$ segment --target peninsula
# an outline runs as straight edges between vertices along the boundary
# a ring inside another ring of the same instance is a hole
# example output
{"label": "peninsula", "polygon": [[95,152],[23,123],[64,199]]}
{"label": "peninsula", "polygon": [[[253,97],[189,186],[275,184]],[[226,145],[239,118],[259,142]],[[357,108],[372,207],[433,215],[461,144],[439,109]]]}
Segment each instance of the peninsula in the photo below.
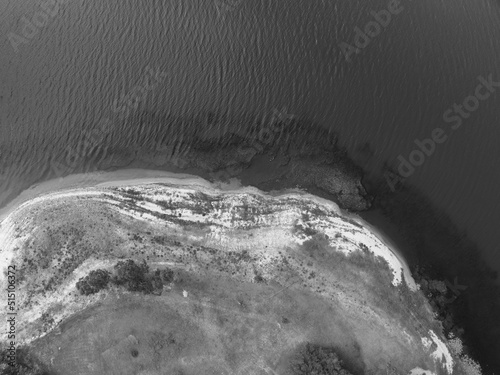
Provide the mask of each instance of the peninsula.
{"label": "peninsula", "polygon": [[[75,175],[42,183],[25,191],[0,213],[0,256],[2,268],[0,283],[6,286],[12,273],[15,281],[15,345],[30,353],[29,357],[49,374],[162,374],[166,371],[175,374],[308,374],[296,361],[304,350],[316,353],[335,353],[333,363],[353,374],[469,374],[467,365],[443,334],[442,326],[400,254],[386,243],[379,233],[356,215],[345,212],[335,203],[295,189],[265,192],[253,187],[242,187],[236,179],[223,183],[212,183],[196,176],[155,171],[122,170],[114,172]],[[130,270],[144,273],[135,284],[125,277]],[[6,322],[9,312],[1,310],[1,319]]]}

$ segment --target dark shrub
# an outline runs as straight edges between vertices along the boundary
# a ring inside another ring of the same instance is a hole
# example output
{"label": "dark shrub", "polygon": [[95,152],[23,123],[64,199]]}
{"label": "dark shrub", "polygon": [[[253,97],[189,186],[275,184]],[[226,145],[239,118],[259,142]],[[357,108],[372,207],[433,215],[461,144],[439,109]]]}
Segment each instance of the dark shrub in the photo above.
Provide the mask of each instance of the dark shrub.
{"label": "dark shrub", "polygon": [[174,279],[174,271],[168,268],[167,268],[162,271],[162,278],[165,283],[171,283]]}
{"label": "dark shrub", "polygon": [[80,279],[76,284],[77,289],[79,290],[81,294],[85,295],[94,294],[107,287],[108,283],[110,280],[110,273],[105,270],[100,269],[91,271],[86,277]]}
{"label": "dark shrub", "polygon": [[300,349],[296,357],[292,363],[291,367],[293,375],[351,375],[347,370],[343,369],[342,362],[332,348],[324,347],[308,343]]}
{"label": "dark shrub", "polygon": [[261,275],[257,274],[254,278],[254,281],[258,283],[264,283],[265,281],[265,280]]}
{"label": "dark shrub", "polygon": [[161,273],[162,272],[158,269],[157,269],[151,278],[151,282],[154,294],[161,295],[163,288],[163,281]]}
{"label": "dark shrub", "polygon": [[149,268],[145,261],[139,265],[132,260],[118,262],[115,266],[115,275],[112,279],[112,282],[118,285],[124,285],[128,291],[141,291],[147,294],[153,292],[153,286],[151,280],[147,276]]}

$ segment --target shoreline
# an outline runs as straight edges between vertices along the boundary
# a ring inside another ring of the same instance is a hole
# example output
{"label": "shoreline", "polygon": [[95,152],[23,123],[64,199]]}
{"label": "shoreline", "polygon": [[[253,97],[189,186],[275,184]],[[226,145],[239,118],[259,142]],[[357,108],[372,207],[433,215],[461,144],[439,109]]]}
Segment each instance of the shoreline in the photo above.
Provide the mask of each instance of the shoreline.
{"label": "shoreline", "polygon": [[[500,282],[482,260],[478,247],[462,235],[450,219],[442,219],[441,210],[434,207],[427,197],[413,187],[405,185],[395,192],[390,191],[383,176],[368,170],[370,155],[356,160],[356,155],[346,155],[335,143],[321,142],[325,135],[321,132],[300,132],[300,137],[290,130],[304,130],[300,125],[287,128],[286,148],[272,142],[254,150],[255,140],[244,143],[257,154],[240,155],[229,135],[218,141],[197,140],[188,153],[178,155],[181,162],[166,161],[156,164],[152,155],[144,152],[131,153],[115,151],[118,155],[108,163],[87,166],[94,172],[76,174],[21,186],[16,196],[10,196],[10,201],[0,208],[0,224],[6,215],[28,200],[47,193],[73,188],[81,189],[99,184],[126,183],[138,178],[149,179],[171,177],[201,178],[223,186],[232,185],[218,181],[231,178],[235,188],[251,185],[268,195],[292,191],[298,186],[305,193],[327,200],[341,206],[344,215],[356,212],[351,219],[359,217],[373,228],[377,228],[377,236],[400,259],[405,259],[404,263],[412,268],[424,266],[433,272],[426,278],[453,282],[458,276],[460,285],[467,285],[467,290],[460,295],[457,302],[448,305],[456,314],[457,326],[465,329],[464,339],[475,349],[474,356],[482,363],[496,363],[495,354],[498,350],[498,332],[490,329],[498,314],[498,286]],[[338,184],[344,178],[358,181],[364,189],[351,200],[347,197],[339,195]],[[306,153],[289,151],[297,149],[295,139],[308,140],[308,144],[318,142],[318,134],[323,136],[319,141],[321,146],[328,143],[329,148],[315,147],[316,152]],[[357,204],[360,195],[371,204],[364,209],[358,209]],[[205,150],[214,147],[221,152],[212,155]],[[227,166],[225,160],[236,160],[236,167]],[[479,322],[470,317],[480,314],[486,318]],[[340,179],[322,178],[338,174],[342,174]],[[335,160],[333,164],[325,166],[325,160]],[[289,166],[298,164],[300,168],[293,170]],[[234,142],[243,142],[239,137]],[[353,173],[342,173],[345,169]],[[156,135],[163,133],[159,130]]]}
{"label": "shoreline", "polygon": [[[37,183],[24,190],[13,199],[0,209],[0,226],[6,218],[18,208],[29,201],[44,195],[53,194],[62,191],[74,189],[82,189],[99,186],[100,184],[117,183],[126,181],[130,181],[136,179],[158,179],[168,177],[175,175],[180,178],[184,176],[189,177],[196,177],[193,175],[144,169],[119,169],[119,170],[107,172],[101,171],[86,173],[72,174],[65,177],[52,179]],[[142,176],[138,176],[131,180],[130,173],[142,174]]]}
{"label": "shoreline", "polygon": [[253,193],[273,196],[300,195],[311,199],[319,204],[329,206],[343,216],[355,220],[375,236],[392,254],[400,264],[403,273],[408,286],[414,291],[418,288],[412,276],[408,263],[401,254],[383,234],[359,215],[346,212],[339,207],[335,202],[313,195],[305,191],[297,189],[285,189],[278,192],[266,192],[252,186],[244,186],[235,179],[227,183],[218,182],[212,183],[198,176],[189,174],[145,169],[121,169],[109,172],[94,172],[69,175],[63,178],[48,180],[34,185],[23,191],[19,195],[0,210],[0,231],[8,223],[8,219],[19,210],[25,207],[51,197],[58,198],[64,193],[74,193],[79,195],[89,188],[99,188],[125,186],[139,185],[170,182],[176,184],[185,179],[186,184],[229,192],[242,192],[249,190]]}

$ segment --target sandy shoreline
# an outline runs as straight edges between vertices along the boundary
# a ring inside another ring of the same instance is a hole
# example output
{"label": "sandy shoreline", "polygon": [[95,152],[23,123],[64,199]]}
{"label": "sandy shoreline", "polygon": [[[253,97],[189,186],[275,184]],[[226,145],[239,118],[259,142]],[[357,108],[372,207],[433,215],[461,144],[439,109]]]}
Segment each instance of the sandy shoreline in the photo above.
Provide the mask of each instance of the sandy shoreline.
{"label": "sandy shoreline", "polygon": [[[235,180],[229,184],[213,184],[202,178],[194,175],[143,169],[123,169],[110,172],[98,172],[70,175],[66,177],[42,182],[23,191],[12,201],[0,210],[0,230],[9,215],[22,207],[51,196],[56,196],[71,194],[78,195],[84,193],[86,189],[99,188],[136,185],[154,183],[173,183],[178,184],[182,181],[182,185],[197,186],[211,189],[216,188],[227,192],[247,190],[252,193],[267,194],[254,187],[243,187]],[[401,263],[406,280],[413,286],[415,286],[409,267],[402,256],[386,238],[372,226],[358,216],[342,213],[350,217],[371,231],[394,255]],[[332,207],[337,211],[341,211],[335,203],[309,194],[303,191],[294,190],[282,193],[284,194],[303,195],[314,198],[318,203]]]}
{"label": "sandy shoreline", "polygon": [[43,195],[50,194],[72,189],[82,189],[99,186],[122,186],[127,184],[157,182],[166,178],[198,178],[198,176],[160,171],[140,169],[124,169],[110,172],[98,172],[75,174],[64,177],[45,181],[34,185],[22,192],[0,210],[0,224],[11,213],[23,204],[33,199]]}

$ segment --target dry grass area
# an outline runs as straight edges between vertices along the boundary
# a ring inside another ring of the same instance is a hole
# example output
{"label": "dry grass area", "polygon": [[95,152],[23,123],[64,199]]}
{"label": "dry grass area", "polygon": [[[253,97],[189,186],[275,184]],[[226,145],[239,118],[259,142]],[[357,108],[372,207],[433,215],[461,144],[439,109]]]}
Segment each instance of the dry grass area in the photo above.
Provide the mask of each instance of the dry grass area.
{"label": "dry grass area", "polygon": [[[160,374],[289,374],[290,363],[302,343],[309,342],[334,347],[352,374],[407,374],[416,368],[424,369],[426,374],[449,374],[450,361],[440,346],[440,327],[421,293],[410,290],[404,282],[394,287],[394,273],[382,258],[374,256],[369,246],[353,241],[362,228],[358,223],[311,202],[249,196],[239,205],[215,195],[171,191],[170,199],[158,198],[153,192],[143,195],[140,188],[108,189],[99,195],[63,198],[35,206],[19,215],[11,229],[16,263],[19,273],[21,311],[19,332],[40,359],[51,366],[55,374],[121,374],[155,375]],[[169,267],[175,271],[174,283],[165,287],[161,296],[136,294],[112,288],[90,296],[81,296],[75,289],[76,281],[95,268],[111,269],[118,259],[146,260],[152,268]],[[463,373],[455,360],[452,365],[454,375]],[[341,223],[334,228],[327,219]]]}
{"label": "dry grass area", "polygon": [[[169,291],[160,296],[146,296],[129,293],[111,293],[97,305],[80,312],[62,324],[54,331],[33,343],[36,353],[43,361],[52,363],[56,373],[65,374],[69,368],[72,374],[254,374],[288,374],[290,362],[302,342],[311,342],[334,347],[354,373],[363,373],[365,369],[362,363],[372,356],[381,373],[386,369],[388,356],[410,360],[415,354],[402,345],[380,323],[377,327],[372,320],[358,320],[354,326],[353,317],[346,315],[341,306],[336,306],[313,294],[290,288],[282,290],[262,284],[237,284],[227,279],[194,279],[183,273],[181,280]],[[364,353],[365,347],[377,347],[378,352]],[[183,296],[183,290],[189,290],[187,297]],[[356,337],[363,331],[365,337]],[[393,366],[403,365],[394,361]]]}
{"label": "dry grass area", "polygon": [[91,307],[68,320],[57,329],[33,344],[38,357],[52,363],[55,371],[62,374],[72,368],[72,374],[238,374],[258,373],[259,368],[266,373],[287,373],[288,358],[302,341],[314,341],[331,345],[333,336],[342,343],[342,351],[352,353],[358,352],[356,342],[350,339],[349,328],[332,318],[332,308],[322,300],[296,291],[285,291],[273,297],[274,289],[263,285],[236,285],[228,280],[207,283],[184,298],[181,287],[192,289],[192,280],[185,280],[179,287],[159,297],[128,294],[110,295],[97,306]]}

